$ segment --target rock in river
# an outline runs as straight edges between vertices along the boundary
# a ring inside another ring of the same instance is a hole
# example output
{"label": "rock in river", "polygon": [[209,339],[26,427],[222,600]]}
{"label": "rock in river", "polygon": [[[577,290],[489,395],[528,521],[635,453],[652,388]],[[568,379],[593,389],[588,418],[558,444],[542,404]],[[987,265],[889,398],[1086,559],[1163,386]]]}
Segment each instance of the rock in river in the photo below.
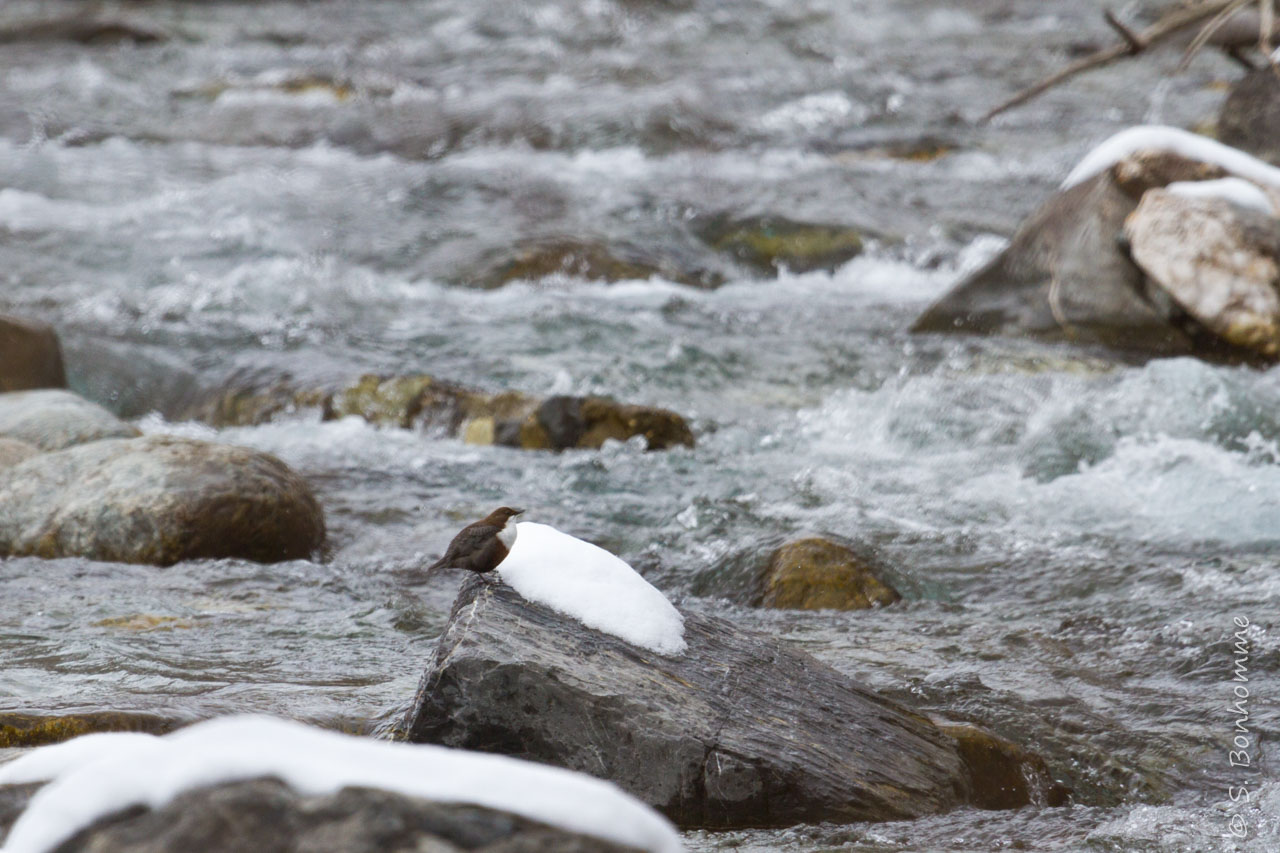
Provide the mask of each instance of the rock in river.
{"label": "rock in river", "polygon": [[[1249,304],[1248,329],[1241,331],[1228,300],[1216,306],[1201,298],[1195,308],[1166,274],[1171,266],[1189,267],[1181,259],[1153,259],[1152,248],[1161,253],[1176,244],[1152,239],[1153,229],[1126,227],[1126,222],[1146,197],[1174,184],[1250,184],[1249,196],[1280,198],[1280,170],[1235,149],[1173,128],[1139,127],[1122,132],[1095,149],[1068,178],[1065,187],[1023,223],[1007,249],[936,302],[915,323],[913,331],[1019,334],[1100,344],[1150,355],[1187,354],[1241,360],[1277,357],[1268,343],[1256,343],[1257,321],[1265,312]],[[1261,245],[1255,238],[1217,239],[1221,226],[1210,230],[1182,228],[1180,254],[1203,257],[1202,268],[1229,272],[1240,267],[1229,252],[1243,241]],[[1129,250],[1135,237],[1146,245],[1146,258],[1137,262]],[[1149,209],[1139,218],[1154,224],[1154,211]],[[1187,194],[1209,196],[1213,191],[1194,189]],[[1230,288],[1207,288],[1220,295]]]}
{"label": "rock in river", "polygon": [[180,414],[220,426],[256,424],[313,411],[326,421],[354,415],[374,424],[441,431],[473,444],[495,444],[526,449],[598,449],[609,439],[623,441],[642,435],[649,450],[694,445],[694,436],[685,419],[675,412],[655,407],[621,403],[606,397],[557,396],[541,398],[515,391],[489,393],[422,374],[387,376],[368,374],[333,387],[297,387],[286,378],[244,387],[230,387]]}
{"label": "rock in river", "polygon": [[53,328],[41,322],[0,314],[0,392],[42,388],[63,388],[67,385],[59,341]]}
{"label": "rock in river", "polygon": [[131,438],[141,434],[136,428],[120,420],[104,408],[69,391],[57,388],[0,393],[0,436],[25,442],[46,451],[55,451],[76,445],[108,438]]}
{"label": "rock in river", "polygon": [[325,529],[322,511],[306,482],[274,456],[245,448],[166,436],[150,436],[141,438],[103,440],[40,455],[0,471],[0,555],[31,555],[48,558],[79,556],[100,560],[168,565],[184,559],[236,557],[268,562],[307,557],[322,544]]}
{"label": "rock in river", "polygon": [[[1246,207],[1213,195],[1187,196],[1175,190],[1189,185],[1173,185],[1170,190],[1152,190],[1145,193],[1139,206],[1124,222],[1133,260],[1192,317],[1232,346],[1249,350],[1270,361],[1280,355],[1280,221],[1269,206],[1269,200],[1252,184],[1230,180],[1211,183],[1223,186],[1224,196],[1234,192],[1246,199],[1249,187],[1260,196],[1257,208]],[[1210,182],[1202,182],[1189,188],[1208,186]]]}
{"label": "rock in river", "polygon": [[876,575],[875,570],[865,559],[847,547],[818,537],[811,537],[788,543],[774,552],[764,575],[761,598],[762,606],[783,609],[829,609],[850,610],[884,606],[900,600],[900,594]]}
{"label": "rock in river", "polygon": [[926,718],[878,696],[845,675],[773,639],[741,630],[725,620],[685,612],[686,653],[673,657],[651,653],[522,599],[509,585],[466,581],[400,733],[410,740],[507,754],[586,772],[610,780],[686,827],[778,826],[820,821],[894,820],[944,811],[980,798],[980,788],[952,739]]}

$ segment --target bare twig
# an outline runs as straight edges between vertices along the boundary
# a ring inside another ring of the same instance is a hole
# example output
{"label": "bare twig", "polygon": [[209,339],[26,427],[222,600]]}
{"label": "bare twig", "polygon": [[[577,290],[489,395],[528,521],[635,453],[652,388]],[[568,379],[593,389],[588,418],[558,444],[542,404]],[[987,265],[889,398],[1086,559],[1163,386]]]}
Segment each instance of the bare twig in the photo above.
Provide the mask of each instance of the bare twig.
{"label": "bare twig", "polygon": [[[1202,48],[1231,18],[1238,11],[1249,4],[1252,0],[1231,0],[1213,19],[1200,30],[1187,48],[1176,70],[1177,74],[1185,71],[1191,61]],[[1268,4],[1272,0],[1265,0]]]}
{"label": "bare twig", "polygon": [[1129,45],[1132,53],[1137,54],[1144,50],[1147,45],[1140,36],[1120,21],[1116,15],[1108,8],[1104,13],[1104,18],[1109,25],[1118,32]]}
{"label": "bare twig", "polygon": [[[1173,10],[1142,31],[1135,33],[1120,25],[1124,41],[1081,58],[1032,86],[1019,92],[984,115],[981,120],[985,122],[1002,112],[1030,100],[1063,80],[1090,69],[1104,65],[1123,57],[1136,54],[1156,43],[1219,13],[1240,0],[1200,0],[1200,2]],[[1119,22],[1114,15],[1108,15],[1108,21],[1114,28]]]}

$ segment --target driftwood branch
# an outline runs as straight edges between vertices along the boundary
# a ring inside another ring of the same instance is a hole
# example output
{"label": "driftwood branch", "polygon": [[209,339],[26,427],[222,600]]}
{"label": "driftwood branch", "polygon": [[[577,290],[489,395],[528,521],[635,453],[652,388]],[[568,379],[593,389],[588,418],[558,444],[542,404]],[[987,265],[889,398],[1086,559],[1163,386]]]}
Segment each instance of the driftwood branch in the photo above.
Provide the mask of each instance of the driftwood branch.
{"label": "driftwood branch", "polygon": [[[1174,10],[1139,32],[1133,32],[1108,11],[1106,21],[1121,34],[1123,41],[1077,60],[1041,81],[1019,92],[984,115],[981,120],[985,122],[1004,111],[1028,101],[1062,81],[1087,70],[1105,65],[1123,57],[1137,54],[1157,43],[1222,12],[1229,7],[1235,6],[1241,0],[1203,0]],[[1272,0],[1262,0],[1268,4]]]}

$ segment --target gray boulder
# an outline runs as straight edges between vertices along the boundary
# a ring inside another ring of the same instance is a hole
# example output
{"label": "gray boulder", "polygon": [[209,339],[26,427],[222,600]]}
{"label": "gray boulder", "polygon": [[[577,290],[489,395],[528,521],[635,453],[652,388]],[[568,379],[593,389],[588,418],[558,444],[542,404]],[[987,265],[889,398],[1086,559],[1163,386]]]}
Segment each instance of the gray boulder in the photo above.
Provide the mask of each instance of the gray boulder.
{"label": "gray boulder", "polygon": [[[1275,164],[1280,164],[1280,78],[1271,67],[1263,67],[1248,73],[1232,87],[1221,109],[1218,120],[1218,134],[1220,141]],[[1257,32],[1256,24],[1252,31],[1252,38],[1256,44]]]}
{"label": "gray boulder", "polygon": [[975,779],[954,741],[928,719],[876,695],[845,675],[771,638],[742,631],[725,620],[685,613],[686,654],[662,657],[527,601],[505,584],[470,579],[464,584],[399,735],[410,740],[506,754],[569,768],[608,779],[685,827],[783,826],[804,822],[904,819],[947,810],[979,799],[982,782]]}
{"label": "gray boulder", "polygon": [[[334,794],[313,796],[298,793],[276,779],[257,779],[218,785],[186,792],[159,809],[136,808],[99,820],[58,847],[59,853],[237,853],[248,850],[263,853],[410,853],[469,851],[492,853],[622,853],[633,849],[483,807],[441,803],[370,788],[345,788]],[[17,816],[11,804],[23,805],[38,785],[0,787],[0,840]]]}
{"label": "gray boulder", "polygon": [[0,392],[25,390],[35,388],[65,388],[67,383],[58,338],[51,326],[41,322],[0,314]]}
{"label": "gray boulder", "polygon": [[108,439],[38,456],[0,471],[0,555],[32,555],[48,558],[79,556],[100,560],[168,565],[184,559],[234,557],[269,562],[307,557],[322,544],[325,530],[322,511],[307,483],[277,458],[251,449],[166,436],[151,436],[137,439]]}
{"label": "gray boulder", "polygon": [[46,451],[54,451],[80,444],[111,438],[131,438],[141,434],[136,428],[122,421],[104,408],[69,391],[57,389],[44,389],[12,392],[0,394],[0,436],[26,442]]}

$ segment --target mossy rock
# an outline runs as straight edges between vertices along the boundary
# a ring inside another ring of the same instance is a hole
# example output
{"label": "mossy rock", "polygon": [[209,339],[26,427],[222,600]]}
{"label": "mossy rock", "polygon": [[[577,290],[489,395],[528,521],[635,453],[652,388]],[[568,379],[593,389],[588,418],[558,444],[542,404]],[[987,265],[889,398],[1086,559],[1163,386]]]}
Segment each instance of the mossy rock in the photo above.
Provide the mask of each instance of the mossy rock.
{"label": "mossy rock", "polygon": [[836,269],[863,251],[863,237],[859,231],[845,226],[800,222],[773,216],[765,216],[737,219],[719,215],[699,227],[699,236],[715,250],[726,253],[743,263],[764,271],[776,271],[784,267],[794,272]]}
{"label": "mossy rock", "polygon": [[320,411],[329,395],[328,391],[313,389],[300,390],[283,381],[263,388],[229,389],[220,392],[199,404],[184,411],[182,415],[217,427],[261,425],[301,413]]}
{"label": "mossy rock", "polygon": [[940,730],[955,741],[960,755],[968,767],[973,780],[972,804],[979,808],[991,810],[1017,808],[1028,805],[1062,806],[1067,803],[1071,793],[1066,787],[1054,781],[1043,758],[1014,743],[972,724],[938,721]]}
{"label": "mossy rock", "polygon": [[724,276],[711,270],[688,269],[674,258],[657,257],[636,246],[571,239],[560,239],[531,242],[521,245],[473,275],[462,276],[462,283],[487,289],[493,289],[515,281],[535,281],[555,276],[610,282],[629,280],[646,280],[655,276],[694,287],[712,288],[724,283]]}
{"label": "mossy rock", "polygon": [[77,445],[106,439],[135,437],[141,434],[135,427],[122,421],[104,408],[69,391],[58,389],[38,389],[0,394],[0,436],[25,442],[45,451],[56,451]]}
{"label": "mossy rock", "polygon": [[900,600],[900,594],[877,576],[870,565],[849,548],[815,536],[789,543],[774,552],[764,575],[760,605],[764,607],[780,609],[820,609],[853,610],[889,605]]}
{"label": "mossy rock", "polygon": [[16,391],[41,388],[65,388],[67,384],[59,340],[52,327],[46,323],[0,314],[0,392]]}
{"label": "mossy rock", "polygon": [[0,712],[0,748],[21,748],[36,747],[66,741],[83,735],[104,732],[140,732],[154,734],[163,734],[178,727],[178,722],[148,714],[132,712],[101,711],[58,715],[43,715],[12,712]]}

